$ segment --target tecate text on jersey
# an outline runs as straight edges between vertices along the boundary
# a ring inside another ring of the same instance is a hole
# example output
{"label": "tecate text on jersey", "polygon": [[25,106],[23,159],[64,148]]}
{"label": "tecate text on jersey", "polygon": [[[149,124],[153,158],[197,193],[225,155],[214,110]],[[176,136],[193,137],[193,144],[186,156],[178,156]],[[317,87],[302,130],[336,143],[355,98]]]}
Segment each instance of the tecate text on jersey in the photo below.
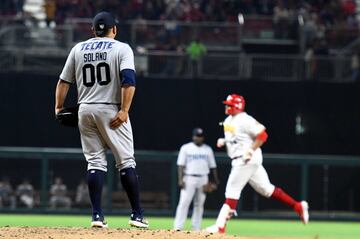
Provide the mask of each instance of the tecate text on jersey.
{"label": "tecate text on jersey", "polygon": [[81,47],[80,51],[91,51],[98,50],[111,49],[113,46],[114,42],[104,41],[94,41],[92,42],[86,42],[81,44]]}

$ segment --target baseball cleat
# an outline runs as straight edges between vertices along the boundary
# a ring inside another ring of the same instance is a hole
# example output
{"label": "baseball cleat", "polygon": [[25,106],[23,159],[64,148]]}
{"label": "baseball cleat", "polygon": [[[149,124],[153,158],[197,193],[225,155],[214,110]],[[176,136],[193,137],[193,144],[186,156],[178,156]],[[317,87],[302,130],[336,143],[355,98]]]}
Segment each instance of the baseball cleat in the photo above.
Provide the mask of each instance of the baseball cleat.
{"label": "baseball cleat", "polygon": [[305,225],[308,224],[309,220],[309,213],[308,211],[309,207],[307,202],[306,201],[302,201],[295,206],[295,210],[301,219],[302,221]]}
{"label": "baseball cleat", "polygon": [[108,224],[107,223],[104,219],[104,217],[97,214],[95,215],[94,215],[91,223],[91,227],[94,228],[108,228]]}
{"label": "baseball cleat", "polygon": [[147,220],[141,216],[136,216],[135,214],[131,214],[130,220],[129,221],[129,225],[132,227],[147,229],[149,226],[149,224]]}
{"label": "baseball cleat", "polygon": [[216,225],[211,225],[213,226],[210,226],[206,228],[205,229],[206,232],[211,233],[218,233],[222,234],[225,233],[225,228],[220,228]]}

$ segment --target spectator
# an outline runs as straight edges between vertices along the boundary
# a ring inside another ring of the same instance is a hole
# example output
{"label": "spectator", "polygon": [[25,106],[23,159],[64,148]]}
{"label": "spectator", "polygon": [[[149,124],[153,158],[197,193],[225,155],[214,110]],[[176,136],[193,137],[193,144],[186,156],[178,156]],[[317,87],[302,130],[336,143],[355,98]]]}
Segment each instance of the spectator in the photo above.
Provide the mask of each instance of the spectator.
{"label": "spectator", "polygon": [[313,12],[308,15],[306,15],[304,27],[304,31],[305,37],[306,42],[310,44],[311,43],[316,39],[317,35],[317,14]]}
{"label": "spectator", "polygon": [[63,184],[62,178],[58,177],[56,178],[55,179],[55,183],[51,186],[50,193],[51,197],[50,198],[50,207],[53,209],[59,208],[60,207],[68,209],[71,207],[71,200],[67,195],[67,188],[65,184]]}
{"label": "spectator", "polygon": [[352,0],[342,0],[341,6],[343,13],[347,16],[352,15],[356,13],[356,3]]}
{"label": "spectator", "polygon": [[325,40],[316,40],[313,47],[312,51],[311,64],[311,71],[312,79],[314,80],[318,80],[323,77],[331,77],[328,75],[331,71],[327,70],[332,68],[334,67],[331,62],[327,59],[324,59],[324,55],[325,56],[329,54],[329,50],[327,44]]}
{"label": "spectator", "polygon": [[195,22],[203,21],[205,20],[205,16],[203,12],[201,11],[199,3],[195,3],[191,5],[190,14],[191,18],[190,16],[190,21]]}
{"label": "spectator", "polygon": [[34,192],[34,187],[33,187],[28,179],[24,179],[22,183],[17,186],[16,193],[19,199],[19,203],[22,205],[27,207],[28,208],[33,208],[35,203]]}
{"label": "spectator", "polygon": [[16,12],[16,14],[18,17],[22,17],[23,15],[23,10],[24,0],[14,0]]}
{"label": "spectator", "polygon": [[44,6],[44,8],[46,16],[46,23],[48,27],[54,28],[55,26],[56,7],[56,1],[54,0],[46,0]]}
{"label": "spectator", "polygon": [[320,15],[321,20],[324,24],[326,27],[330,27],[334,25],[335,23],[335,18],[334,13],[330,5],[328,3],[320,12],[319,17]]}
{"label": "spectator", "polygon": [[204,12],[206,19],[204,20],[208,21],[213,22],[219,21],[218,22],[224,21],[226,20],[226,16],[225,9],[222,5],[221,1],[214,0],[210,0],[207,4],[206,0],[204,3],[203,1],[203,6],[202,8]]}
{"label": "spectator", "polygon": [[179,1],[175,0],[168,0],[166,4],[165,10],[161,17],[162,20],[174,20],[179,19],[182,13],[182,5],[181,7]]}
{"label": "spectator", "polygon": [[274,3],[272,0],[260,0],[258,4],[258,12],[263,15],[271,15],[273,13]]}
{"label": "spectator", "polygon": [[283,2],[283,1],[280,0],[277,6],[274,7],[274,12],[273,19],[275,31],[275,37],[278,38],[282,39],[287,38],[290,21],[290,14],[291,16],[290,10],[286,8]]}
{"label": "spectator", "polygon": [[16,200],[12,187],[8,178],[4,178],[1,182],[0,180],[0,208],[3,208],[4,206],[8,206],[12,209],[14,209],[16,206]]}
{"label": "spectator", "polygon": [[193,76],[193,77],[197,77],[199,72],[199,67],[200,67],[199,63],[202,57],[203,56],[207,53],[207,49],[205,45],[201,43],[198,39],[193,40],[186,49],[186,53],[189,55],[191,62],[190,71],[192,72]]}
{"label": "spectator", "polygon": [[179,44],[177,38],[172,38],[170,39],[170,43],[168,45],[167,44],[163,50],[172,52],[175,55],[170,55],[165,58],[164,59],[165,62],[161,74],[179,76],[182,70],[183,64],[183,60],[181,56],[179,55],[183,53],[183,50]]}
{"label": "spectator", "polygon": [[75,199],[75,203],[80,207],[87,207],[92,204],[90,202],[88,186],[85,180],[83,178],[83,181],[82,179],[77,187]]}
{"label": "spectator", "polygon": [[309,46],[305,53],[304,59],[305,61],[305,80],[313,80],[315,75],[316,67],[316,61],[314,55],[314,50],[313,46]]}

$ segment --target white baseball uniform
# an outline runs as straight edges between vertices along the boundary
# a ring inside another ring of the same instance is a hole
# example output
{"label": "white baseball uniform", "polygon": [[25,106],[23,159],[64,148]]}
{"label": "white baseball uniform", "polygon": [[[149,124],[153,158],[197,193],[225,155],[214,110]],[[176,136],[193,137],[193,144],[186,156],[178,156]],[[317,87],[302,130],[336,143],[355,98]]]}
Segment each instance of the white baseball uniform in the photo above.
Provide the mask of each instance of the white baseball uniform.
{"label": "white baseball uniform", "polygon": [[185,166],[184,177],[185,188],[182,189],[180,193],[180,197],[176,212],[174,224],[174,230],[182,230],[187,217],[190,204],[193,200],[192,227],[193,230],[201,230],[201,224],[204,208],[204,203],[207,195],[203,191],[203,186],[208,183],[208,174],[210,173],[210,169],[217,168],[213,151],[210,146],[205,144],[198,146],[192,142],[190,142],[182,146],[178,155],[177,166]]}
{"label": "white baseball uniform", "polygon": [[[306,224],[308,220],[308,207],[306,202],[297,202],[279,188],[275,191],[275,186],[271,184],[266,171],[262,165],[263,159],[261,149],[257,148],[251,157],[252,147],[258,137],[266,140],[267,136],[263,125],[259,123],[245,112],[242,112],[235,115],[229,115],[224,122],[224,127],[225,141],[228,155],[232,160],[232,168],[227,182],[225,195],[226,200],[219,212],[215,225],[209,226],[206,230],[213,233],[220,232],[224,233],[227,220],[229,220],[236,210],[237,202],[245,185],[249,183],[257,192],[263,196],[268,197],[274,196],[274,192],[278,192],[274,198],[292,207],[300,216]],[[218,145],[223,144],[218,141]]]}
{"label": "white baseball uniform", "polygon": [[119,170],[130,167],[135,167],[132,130],[130,120],[124,123],[118,128],[114,130],[109,127],[111,119],[115,117],[119,110],[121,89],[121,79],[120,72],[125,69],[135,70],[133,53],[129,45],[110,38],[102,37],[104,38],[92,38],[86,41],[79,43],[73,47],[68,57],[60,77],[60,79],[69,83],[76,83],[78,91],[79,115],[79,128],[81,136],[81,140],[84,154],[88,163],[88,170],[94,169],[107,171],[106,151],[109,147],[114,155],[116,162],[116,166]]}
{"label": "white baseball uniform", "polygon": [[267,173],[262,165],[263,158],[261,149],[259,148],[255,151],[251,159],[248,163],[245,163],[242,157],[245,152],[252,146],[258,134],[265,130],[265,127],[245,112],[232,116],[231,115],[226,118],[223,125],[228,156],[232,159],[232,168],[227,182],[225,196],[231,199],[239,199],[243,188],[248,183],[260,194],[266,197],[270,197],[272,194],[275,188],[270,182]]}

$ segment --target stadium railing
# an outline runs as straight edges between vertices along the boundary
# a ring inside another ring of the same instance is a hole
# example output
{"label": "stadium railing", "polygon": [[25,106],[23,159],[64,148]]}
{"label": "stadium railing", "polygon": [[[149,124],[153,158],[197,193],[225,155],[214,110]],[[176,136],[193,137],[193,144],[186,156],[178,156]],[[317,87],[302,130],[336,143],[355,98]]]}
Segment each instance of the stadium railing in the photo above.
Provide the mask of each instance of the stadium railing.
{"label": "stadium railing", "polygon": [[[187,22],[165,21],[133,20],[119,23],[120,35],[121,40],[128,42],[135,46],[143,46],[153,50],[175,42],[179,45],[183,44],[187,44],[194,39],[198,39],[203,43],[211,50],[232,51],[241,50],[244,44],[267,44],[272,43],[290,45],[298,45],[300,52],[304,53],[308,45],[312,45],[315,39],[323,39],[327,44],[330,49],[341,49],[343,48],[358,38],[360,32],[359,28],[342,25],[338,26],[315,26],[313,29],[308,27],[300,15],[290,20],[287,26],[279,31],[274,23],[273,18],[268,16],[240,15],[244,18],[242,22],[222,22]],[[91,33],[89,26],[91,23],[91,19],[77,18],[71,18],[66,21],[67,25],[74,28],[76,40],[88,38]]]}
{"label": "stadium railing", "polygon": [[[118,22],[120,39],[129,43],[134,46],[143,46],[151,49],[155,49],[176,43],[179,45],[183,44],[187,44],[194,39],[198,39],[205,44],[211,50],[227,50],[232,51],[242,49],[242,45],[248,43],[253,44],[270,43],[298,45],[301,53],[305,52],[307,46],[319,37],[325,40],[331,49],[339,49],[343,48],[358,38],[360,29],[346,25],[330,26],[308,26],[301,15],[295,16],[286,24],[278,28],[271,16],[245,15],[239,14],[238,22],[189,22],[167,21],[156,21],[139,19]],[[92,19],[88,18],[67,18],[64,25],[56,27],[55,32],[59,28],[71,28],[73,32],[71,35],[73,42],[63,41],[61,36],[57,34],[57,38],[69,48],[76,42],[89,38],[92,34],[90,27]],[[29,19],[16,17],[0,17],[0,28],[12,26],[24,26],[24,23],[31,22],[33,30],[39,29],[34,22]]]}
{"label": "stadium railing", "polygon": [[[228,51],[237,51],[241,49],[243,43],[254,42],[264,43],[264,42],[277,40],[279,43],[284,42],[288,44],[297,44],[298,40],[294,37],[290,35],[282,38],[276,38],[274,31],[274,25],[271,17],[257,16],[245,16],[244,23],[232,22],[184,22],[172,21],[136,20],[122,22],[118,23],[120,40],[128,42],[135,46],[142,46],[154,50],[159,50],[175,45],[186,45],[193,40],[196,39],[205,44],[209,50]],[[77,18],[71,18],[66,20],[66,25],[73,27],[75,32],[76,40],[88,38],[91,34],[89,26],[91,23],[91,19]],[[293,28],[291,27],[285,30],[289,31]]]}
{"label": "stadium railing", "polygon": [[[348,82],[356,81],[353,78],[353,71],[358,70],[351,67],[351,57],[345,56],[315,56],[310,59],[306,59],[302,56],[296,55],[243,54],[223,53],[210,53],[205,55],[195,62],[191,60],[187,54],[173,51],[149,51],[147,52],[135,52],[135,62],[138,76],[167,79],[172,78],[192,79],[243,80],[278,81],[288,82],[305,81]],[[61,71],[67,56],[68,52],[57,48],[25,48],[7,47],[0,49],[0,72],[6,72],[10,71],[52,75],[57,74]]]}
{"label": "stadium railing", "polygon": [[[165,78],[183,78],[190,79],[194,78],[213,79],[249,79],[279,81],[299,81],[308,80],[338,82],[351,81],[354,69],[351,68],[351,58],[345,55],[339,56],[332,55],[326,56],[317,56],[307,59],[300,54],[292,55],[260,54],[245,54],[240,50],[244,42],[262,41],[285,41],[287,45],[293,39],[275,39],[273,35],[263,33],[271,31],[273,24],[271,18],[258,18],[247,17],[244,26],[236,23],[186,23],[155,21],[132,21],[120,23],[120,39],[131,43],[137,57],[136,63],[139,72],[145,76]],[[61,69],[69,50],[76,42],[86,39],[92,35],[89,26],[91,19],[68,19],[67,25],[59,26],[54,29],[46,28],[29,27],[18,25],[10,25],[0,28],[0,71],[34,71],[57,74]],[[193,38],[202,39],[209,49],[209,53],[204,55],[198,62],[191,62],[185,51],[186,45]],[[337,38],[353,39],[355,30],[348,31],[342,30],[344,34],[338,34],[340,29],[329,29],[331,42],[336,42]]]}

